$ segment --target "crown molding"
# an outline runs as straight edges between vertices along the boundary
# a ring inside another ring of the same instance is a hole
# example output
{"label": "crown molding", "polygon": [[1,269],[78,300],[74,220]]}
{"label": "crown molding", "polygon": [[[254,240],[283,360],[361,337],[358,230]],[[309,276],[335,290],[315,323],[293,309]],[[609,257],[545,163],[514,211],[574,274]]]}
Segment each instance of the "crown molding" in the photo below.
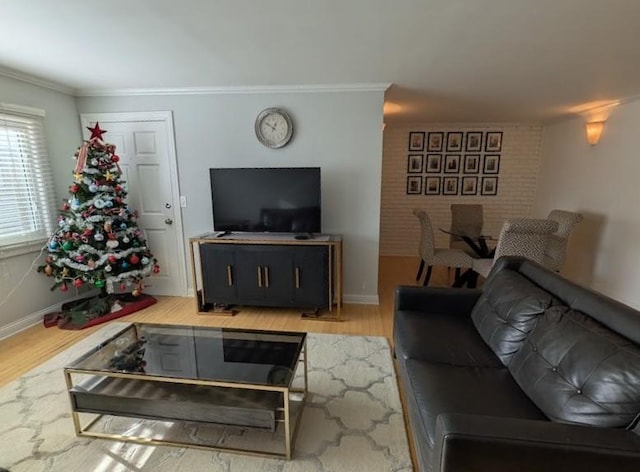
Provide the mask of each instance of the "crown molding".
{"label": "crown molding", "polygon": [[298,93],[349,92],[356,92],[385,91],[390,87],[391,83],[358,83],[354,84],[330,84],[308,85],[262,86],[196,87],[166,88],[138,88],[116,89],[74,89],[74,95],[79,97],[102,96],[135,96],[158,95],[192,95],[215,94],[288,93]]}
{"label": "crown molding", "polygon": [[21,72],[0,65],[0,75],[6,77],[35,85],[63,93],[69,95],[75,95],[75,90],[72,88],[57,82],[47,80],[22,72]]}

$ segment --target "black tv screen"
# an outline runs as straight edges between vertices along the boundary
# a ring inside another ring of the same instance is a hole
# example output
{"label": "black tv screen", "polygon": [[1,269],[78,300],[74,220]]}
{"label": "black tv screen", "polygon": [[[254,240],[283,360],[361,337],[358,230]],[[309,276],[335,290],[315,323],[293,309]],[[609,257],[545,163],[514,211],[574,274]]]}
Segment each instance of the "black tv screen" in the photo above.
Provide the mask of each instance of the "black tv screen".
{"label": "black tv screen", "polygon": [[267,232],[321,233],[321,187],[320,168],[301,168],[210,168],[214,229],[218,231]]}

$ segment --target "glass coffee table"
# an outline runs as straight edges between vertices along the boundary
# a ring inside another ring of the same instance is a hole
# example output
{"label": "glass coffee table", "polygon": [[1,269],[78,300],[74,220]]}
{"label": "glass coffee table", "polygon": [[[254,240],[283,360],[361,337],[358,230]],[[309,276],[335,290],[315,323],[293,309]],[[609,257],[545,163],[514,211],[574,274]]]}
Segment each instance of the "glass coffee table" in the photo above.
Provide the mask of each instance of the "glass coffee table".
{"label": "glass coffee table", "polygon": [[76,435],[146,444],[184,446],[256,454],[290,459],[307,395],[307,357],[305,333],[265,331],[138,323],[130,325],[92,349],[64,368]]}

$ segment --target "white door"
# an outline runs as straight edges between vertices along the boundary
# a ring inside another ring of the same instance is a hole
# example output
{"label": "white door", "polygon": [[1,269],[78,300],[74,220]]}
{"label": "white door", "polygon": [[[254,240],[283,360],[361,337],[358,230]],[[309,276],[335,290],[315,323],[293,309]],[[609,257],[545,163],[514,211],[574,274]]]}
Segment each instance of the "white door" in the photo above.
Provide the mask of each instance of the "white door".
{"label": "white door", "polygon": [[119,162],[128,191],[127,204],[132,211],[137,210],[139,214],[138,225],[144,233],[151,251],[158,261],[160,272],[144,280],[144,292],[154,295],[163,295],[186,296],[186,269],[179,194],[172,114],[168,112],[138,112],[134,113],[103,113],[81,114],[83,136],[88,140],[90,133],[86,128],[99,122],[100,128],[107,131],[103,136],[103,140],[116,146],[116,153],[120,158]]}

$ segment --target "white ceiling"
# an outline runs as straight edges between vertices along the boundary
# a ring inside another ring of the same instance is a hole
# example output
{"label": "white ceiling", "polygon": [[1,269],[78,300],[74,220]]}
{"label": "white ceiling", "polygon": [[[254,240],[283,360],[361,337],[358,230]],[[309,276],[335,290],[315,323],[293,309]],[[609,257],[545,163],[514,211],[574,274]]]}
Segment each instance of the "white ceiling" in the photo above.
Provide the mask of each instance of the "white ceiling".
{"label": "white ceiling", "polygon": [[430,121],[547,121],[581,108],[616,100],[632,99],[640,95],[640,48],[639,44],[640,0],[157,0],[107,0],[99,3],[82,0],[1,0],[0,5],[0,66],[66,85],[80,94],[96,89],[185,88],[206,87],[333,86],[392,83],[386,99],[396,105],[386,117],[387,122]]}

